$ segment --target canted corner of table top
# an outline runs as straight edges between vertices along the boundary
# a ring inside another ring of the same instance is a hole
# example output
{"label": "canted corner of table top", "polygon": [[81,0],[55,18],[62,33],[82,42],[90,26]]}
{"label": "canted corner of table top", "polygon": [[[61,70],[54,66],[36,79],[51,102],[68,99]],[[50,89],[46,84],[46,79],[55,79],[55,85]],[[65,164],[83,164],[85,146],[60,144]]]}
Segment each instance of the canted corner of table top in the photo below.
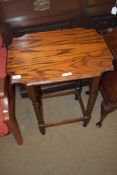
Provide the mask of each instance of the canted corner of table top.
{"label": "canted corner of table top", "polygon": [[72,28],[74,29],[66,29],[44,32],[39,32],[35,33],[27,34],[19,38],[15,38],[11,45],[8,49],[8,54],[7,71],[10,75],[12,72],[12,82],[18,82],[23,83],[28,85],[37,84],[39,85],[51,83],[67,81],[78,79],[82,79],[100,76],[103,72],[108,71],[113,69],[112,62],[112,56],[110,51],[102,36],[97,33],[94,29]]}

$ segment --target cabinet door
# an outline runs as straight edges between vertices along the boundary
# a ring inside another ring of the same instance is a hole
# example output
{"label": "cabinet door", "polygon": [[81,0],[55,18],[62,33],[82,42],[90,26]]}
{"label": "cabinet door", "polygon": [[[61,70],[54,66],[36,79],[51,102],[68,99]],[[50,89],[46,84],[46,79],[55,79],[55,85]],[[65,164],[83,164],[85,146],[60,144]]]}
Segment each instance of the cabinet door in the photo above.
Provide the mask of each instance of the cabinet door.
{"label": "cabinet door", "polygon": [[100,6],[104,5],[111,4],[113,5],[115,2],[115,0],[105,0],[99,1],[101,0],[86,0],[88,6]]}
{"label": "cabinet door", "polygon": [[87,15],[92,16],[98,16],[110,14],[111,10],[115,3],[115,0],[85,0],[85,13],[86,11]]}

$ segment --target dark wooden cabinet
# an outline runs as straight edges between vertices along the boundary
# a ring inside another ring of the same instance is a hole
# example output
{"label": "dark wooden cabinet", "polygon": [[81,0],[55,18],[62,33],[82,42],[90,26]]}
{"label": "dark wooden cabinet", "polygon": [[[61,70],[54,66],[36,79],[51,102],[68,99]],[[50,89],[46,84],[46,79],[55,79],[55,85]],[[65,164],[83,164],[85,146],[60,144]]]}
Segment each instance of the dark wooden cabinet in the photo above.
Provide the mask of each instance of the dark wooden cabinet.
{"label": "dark wooden cabinet", "polygon": [[117,28],[110,29],[104,30],[101,32],[111,51],[113,55],[113,60],[114,70],[110,72],[104,74],[101,81],[100,87],[103,98],[103,100],[101,106],[101,119],[99,123],[96,125],[101,126],[102,124],[102,122],[107,115],[112,112],[116,109],[117,109]]}
{"label": "dark wooden cabinet", "polygon": [[101,82],[101,90],[103,94],[104,99],[108,102],[116,103],[117,101],[117,28],[112,28],[114,29],[108,29],[101,32],[109,47],[113,55],[113,59],[114,71],[110,72],[109,72],[105,74],[104,75]]}
{"label": "dark wooden cabinet", "polygon": [[[117,25],[117,17],[113,15],[111,15],[111,10],[114,5],[115,1],[116,0],[102,0],[104,1],[96,0],[44,0],[22,0],[24,1],[16,0],[1,0],[0,3],[0,13],[2,20],[12,28],[18,31],[24,31],[28,32],[29,28],[37,27],[39,31],[40,29],[43,30],[44,25],[46,30],[49,28],[47,27],[54,24],[59,28],[64,22],[64,26],[68,27],[71,23],[72,27],[74,26],[80,26],[99,29],[115,26]],[[43,4],[47,4],[44,6],[43,8]]]}
{"label": "dark wooden cabinet", "polygon": [[24,1],[16,0],[7,0],[9,1],[5,1],[1,4],[2,10],[3,8],[4,18],[5,22],[10,24],[12,26],[10,27],[21,28],[30,27],[38,24],[39,25],[46,24],[44,23],[56,22],[64,20],[71,19],[75,16],[82,12],[82,1],[78,0],[69,0],[42,0],[44,4],[44,2],[46,2],[50,3],[46,5],[45,8],[41,7],[41,2],[39,5],[38,1],[34,0],[22,0]]}

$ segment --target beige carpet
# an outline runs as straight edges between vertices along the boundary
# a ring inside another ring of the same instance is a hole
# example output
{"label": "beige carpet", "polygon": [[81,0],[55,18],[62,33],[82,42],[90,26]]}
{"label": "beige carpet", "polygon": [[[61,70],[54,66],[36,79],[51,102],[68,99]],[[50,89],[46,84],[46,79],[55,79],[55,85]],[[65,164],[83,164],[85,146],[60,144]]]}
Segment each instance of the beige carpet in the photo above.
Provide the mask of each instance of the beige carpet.
{"label": "beige carpet", "polygon": [[[18,146],[15,142],[14,138],[11,134],[3,138],[0,138],[0,175],[53,175],[117,175],[117,111],[113,112],[105,121],[103,127],[99,129],[95,127],[95,123],[99,120],[100,115],[100,111],[101,95],[99,94],[92,116],[92,119],[89,124],[87,128],[82,128],[82,122],[60,126],[48,128],[45,136],[42,136],[38,130],[36,118],[32,108],[31,102],[27,99],[21,99],[19,93],[17,93],[16,110],[17,114],[16,114],[22,133],[24,141],[23,146]],[[74,96],[72,95],[57,97],[46,99],[43,101],[44,105],[44,115],[46,121],[53,121],[62,119],[66,118],[80,116],[81,112],[79,112],[79,106],[78,102],[74,100]],[[83,98],[86,103],[87,98],[83,92]]]}

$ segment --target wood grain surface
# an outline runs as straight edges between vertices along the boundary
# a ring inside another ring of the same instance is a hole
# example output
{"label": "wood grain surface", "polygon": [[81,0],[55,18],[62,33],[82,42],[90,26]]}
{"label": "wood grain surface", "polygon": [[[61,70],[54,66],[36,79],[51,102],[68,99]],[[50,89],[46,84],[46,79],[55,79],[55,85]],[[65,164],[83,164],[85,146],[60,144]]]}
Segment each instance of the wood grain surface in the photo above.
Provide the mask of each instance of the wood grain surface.
{"label": "wood grain surface", "polygon": [[[113,69],[112,62],[112,56],[102,36],[98,34],[95,30],[91,29],[73,28],[75,29],[66,29],[46,32],[42,32],[27,34],[19,38],[15,38],[12,43],[8,50],[8,55],[7,70],[8,74],[12,74],[12,83],[18,82],[23,83],[27,85],[38,85],[59,82],[74,80],[79,79],[83,79],[91,77],[95,77],[100,75],[104,72]],[[21,75],[21,77],[14,77],[14,75]]]}

